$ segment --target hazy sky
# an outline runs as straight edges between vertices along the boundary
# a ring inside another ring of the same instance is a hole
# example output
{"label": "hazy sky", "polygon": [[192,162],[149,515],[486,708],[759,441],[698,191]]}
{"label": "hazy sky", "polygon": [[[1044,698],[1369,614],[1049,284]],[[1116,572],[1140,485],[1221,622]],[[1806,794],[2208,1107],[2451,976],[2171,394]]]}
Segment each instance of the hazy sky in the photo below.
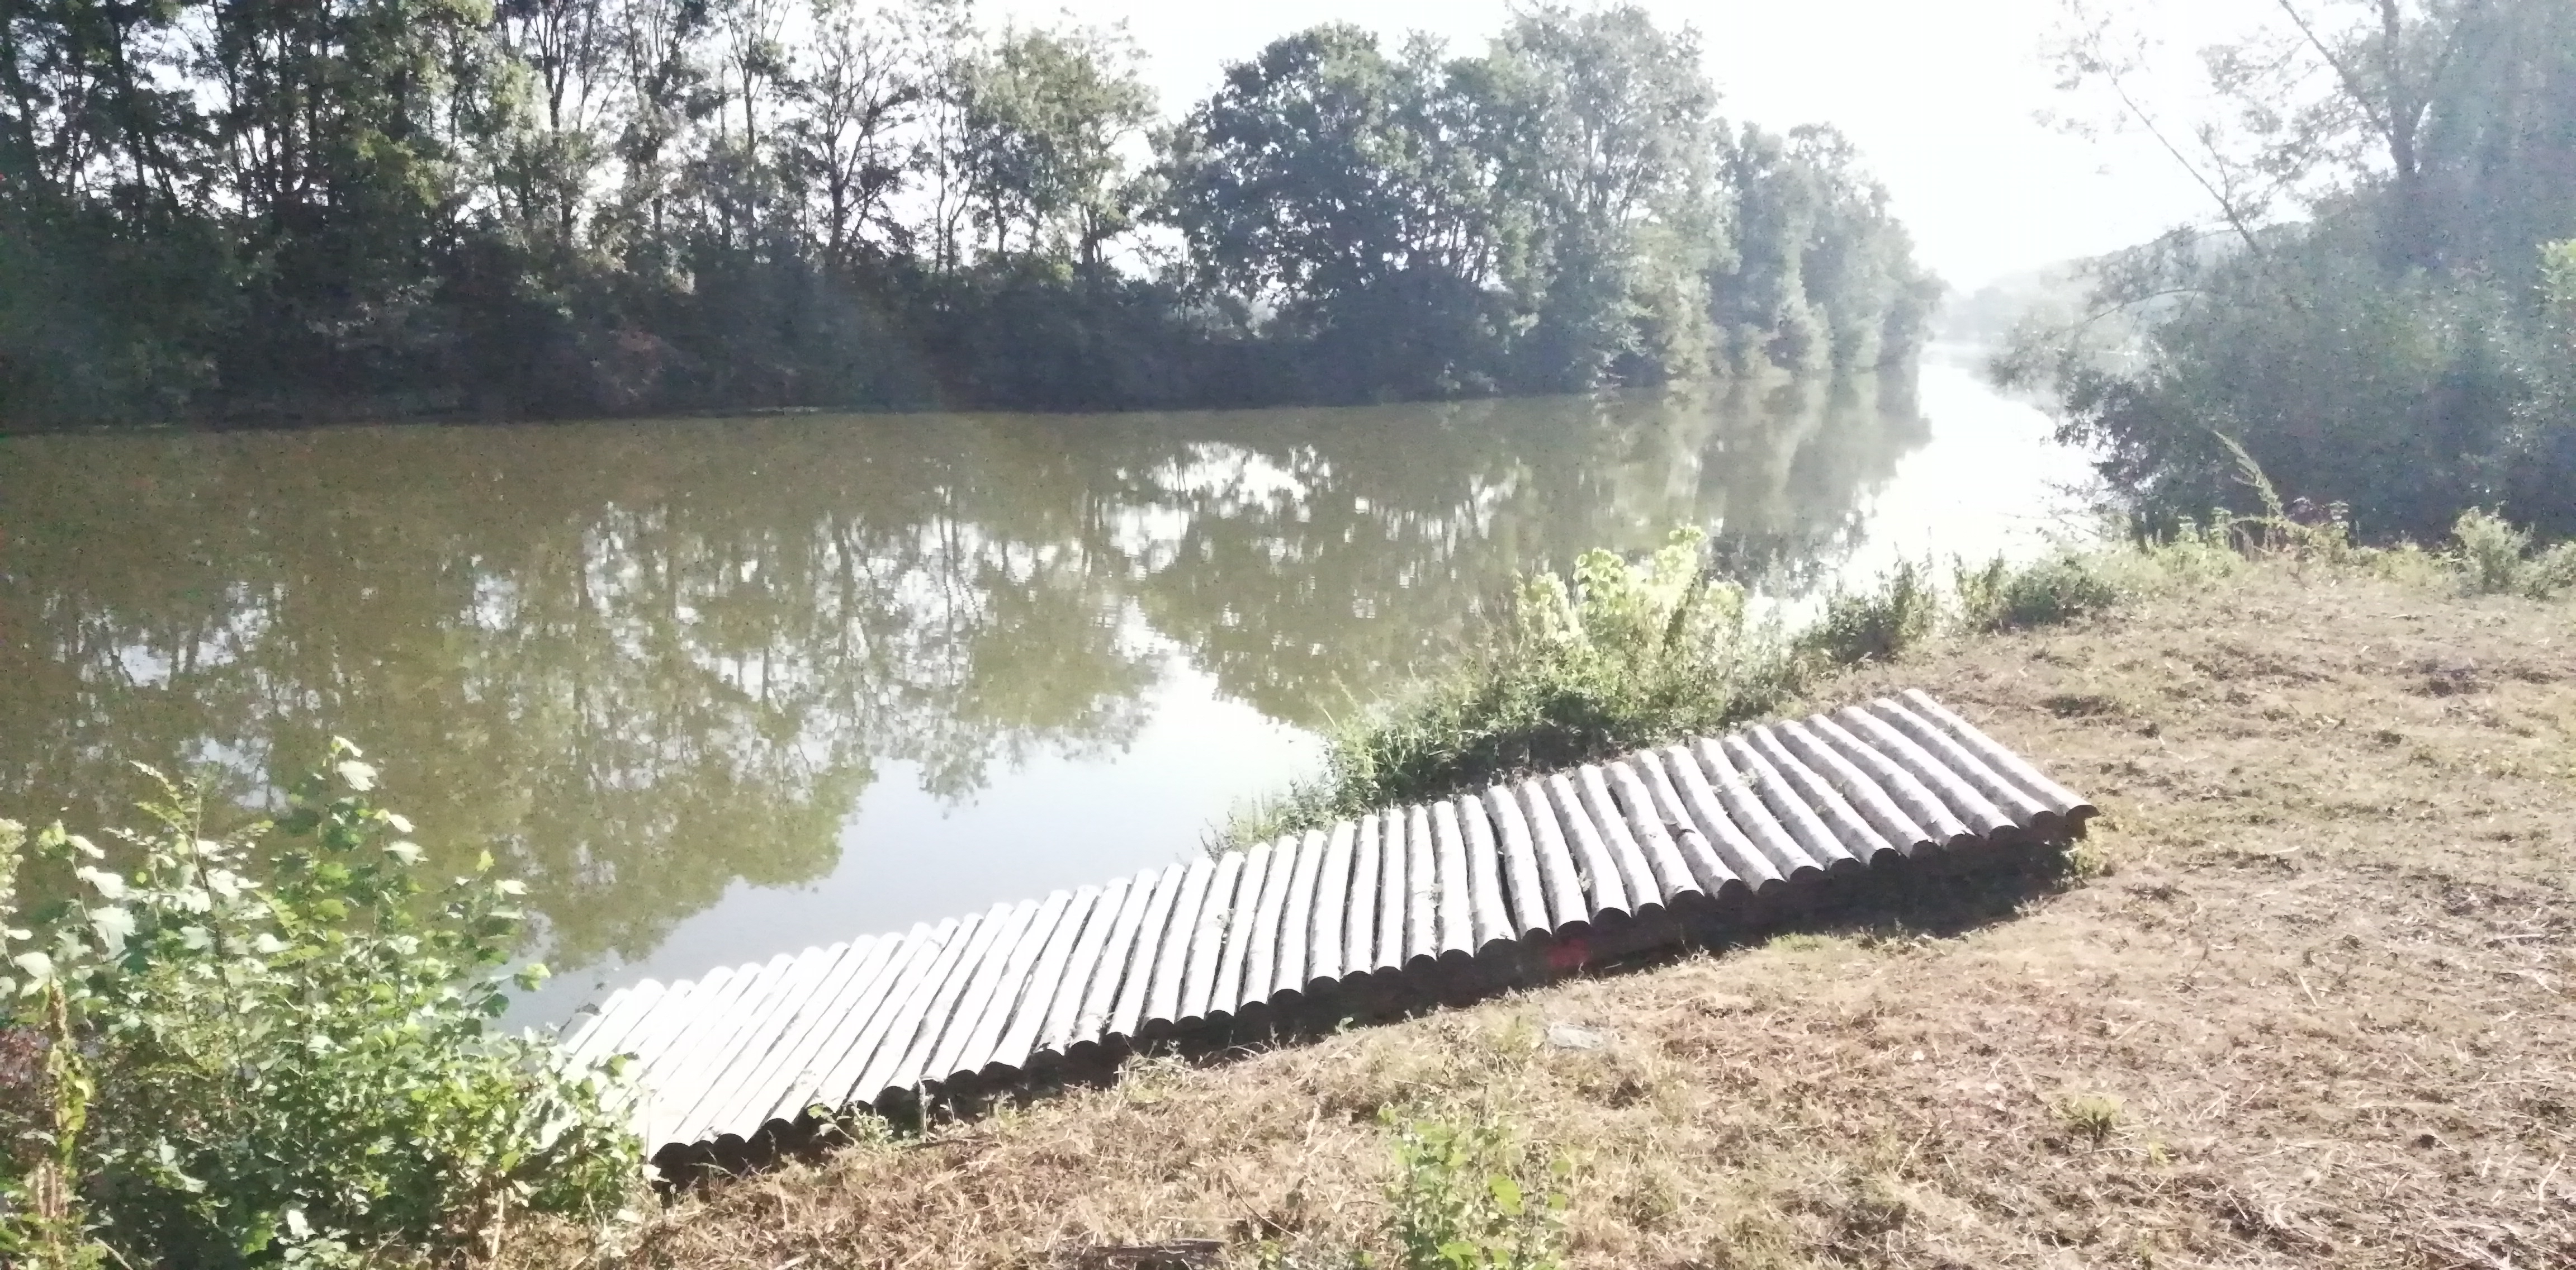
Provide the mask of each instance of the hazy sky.
{"label": "hazy sky", "polygon": [[[2080,106],[2056,91],[2042,47],[2060,0],[1767,0],[1759,4],[1644,0],[1661,25],[1695,24],[1726,116],[1779,128],[1817,120],[1837,124],[1861,147],[1917,239],[1920,256],[1956,288],[1969,291],[1998,274],[2140,241],[2207,210],[2188,178],[2143,135],[2116,135],[2095,143],[2063,135],[2034,120],[2034,111]],[[1509,19],[1506,0],[985,0],[978,6],[987,22],[1103,24],[1123,18],[1149,59],[1147,73],[1174,115],[1214,87],[1224,61],[1244,59],[1276,36],[1324,21],[1349,21],[1381,31],[1391,48],[1410,30],[1430,31],[1460,52],[1476,50]],[[2246,0],[2183,0],[2143,6],[2166,37],[2185,54],[2224,11]]]}

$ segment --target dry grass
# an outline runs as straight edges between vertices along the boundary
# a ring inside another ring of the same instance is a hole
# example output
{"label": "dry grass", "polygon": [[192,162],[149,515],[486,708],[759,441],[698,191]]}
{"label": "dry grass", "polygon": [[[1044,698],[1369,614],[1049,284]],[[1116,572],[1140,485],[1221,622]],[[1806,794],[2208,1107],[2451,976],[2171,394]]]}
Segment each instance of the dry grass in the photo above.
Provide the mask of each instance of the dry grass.
{"label": "dry grass", "polygon": [[[2476,600],[2359,571],[2279,564],[2073,627],[1938,645],[1825,690],[1843,700],[1899,682],[1925,686],[2107,808],[2084,852],[2093,876],[1957,930],[1832,924],[1637,974],[1584,981],[1202,1069],[1146,1062],[1122,1083],[714,1188],[634,1232],[617,1265],[757,1268],[1075,1265],[1073,1249],[1192,1236],[1225,1238],[1242,1265],[1255,1238],[1314,1248],[1372,1244],[1391,1167],[1382,1107],[1503,1116],[1527,1141],[1572,1158],[1571,1263],[1584,1267],[2576,1266],[2576,608],[2503,597]],[[1561,1021],[1607,1034],[1600,1049],[1556,1048],[1546,1031]]]}

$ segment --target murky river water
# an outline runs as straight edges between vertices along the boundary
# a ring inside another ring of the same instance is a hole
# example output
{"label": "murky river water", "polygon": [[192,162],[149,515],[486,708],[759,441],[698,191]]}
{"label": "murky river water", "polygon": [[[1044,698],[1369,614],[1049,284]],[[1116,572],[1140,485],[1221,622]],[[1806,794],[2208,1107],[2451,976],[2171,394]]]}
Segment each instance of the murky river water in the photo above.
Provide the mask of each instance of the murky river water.
{"label": "murky river water", "polygon": [[530,884],[541,954],[560,976],[516,1016],[557,1017],[602,985],[670,977],[1103,879],[1180,857],[1230,808],[1312,765],[1314,728],[1433,666],[1471,603],[1591,546],[1648,547],[1678,522],[1707,526],[1727,555],[1789,597],[1923,555],[2030,554],[2061,520],[2082,459],[2049,444],[2043,417],[1936,357],[1913,386],[1774,385],[1614,400],[1552,399],[1319,410],[1077,417],[940,415],[0,440],[0,813],[96,826],[137,790],[125,760],[209,771],[226,800],[255,807],[338,732],[381,759],[388,797],[449,858],[488,848]]}

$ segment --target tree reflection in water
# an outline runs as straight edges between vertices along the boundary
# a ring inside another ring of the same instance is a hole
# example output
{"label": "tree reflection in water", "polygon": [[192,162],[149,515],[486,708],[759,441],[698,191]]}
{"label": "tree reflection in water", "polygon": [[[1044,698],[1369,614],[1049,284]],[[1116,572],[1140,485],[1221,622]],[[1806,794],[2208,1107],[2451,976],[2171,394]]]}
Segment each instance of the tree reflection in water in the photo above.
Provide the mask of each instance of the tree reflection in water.
{"label": "tree reflection in water", "polygon": [[1598,545],[1642,547],[1684,520],[1709,527],[1733,563],[1811,582],[1856,546],[1862,500],[1927,433],[1912,406],[1851,385],[1784,384],[1649,396],[1177,415],[853,417],[177,436],[44,437],[0,441],[0,808],[102,824],[134,790],[126,760],[211,771],[224,802],[255,810],[335,732],[391,758],[399,802],[451,860],[488,847],[526,879],[558,967],[641,954],[736,881],[773,887],[818,878],[836,865],[838,827],[887,763],[916,764],[930,793],[960,801],[1032,755],[1107,758],[1139,734],[1169,656],[1187,656],[1227,695],[1302,727],[1403,683],[1516,574]]}

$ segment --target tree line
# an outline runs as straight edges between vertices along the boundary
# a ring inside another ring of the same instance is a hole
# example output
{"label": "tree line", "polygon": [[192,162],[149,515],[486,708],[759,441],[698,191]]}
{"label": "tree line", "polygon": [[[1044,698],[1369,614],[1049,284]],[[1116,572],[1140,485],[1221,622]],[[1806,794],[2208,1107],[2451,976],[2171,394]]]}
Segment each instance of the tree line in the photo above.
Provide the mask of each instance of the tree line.
{"label": "tree line", "polygon": [[1275,40],[1173,119],[1161,115],[1132,45],[1115,29],[979,29],[955,0],[885,8],[844,0],[0,0],[0,426],[443,413],[506,416],[786,407],[1128,407],[1431,398],[1647,384],[1762,368],[1862,371],[1912,354],[1938,292],[1849,143],[1827,126],[1776,133],[1722,119],[1692,31],[1662,31],[1635,7],[1527,9],[1476,55],[1329,24]]}
{"label": "tree line", "polygon": [[2203,53],[2206,84],[2225,117],[2196,126],[2154,110],[2133,31],[2122,15],[2075,3],[2070,76],[2109,89],[2132,125],[2153,131],[2211,194],[2212,222],[2091,263],[2092,305],[2071,322],[2034,325],[2000,364],[2007,377],[2053,383],[2070,438],[2099,447],[2103,473],[2153,522],[2255,501],[2236,446],[2289,498],[2346,506],[2363,535],[2440,540],[2465,508],[2491,508],[2555,534],[2576,533],[2576,242],[2576,4],[2568,0],[2275,0],[2271,28]]}

